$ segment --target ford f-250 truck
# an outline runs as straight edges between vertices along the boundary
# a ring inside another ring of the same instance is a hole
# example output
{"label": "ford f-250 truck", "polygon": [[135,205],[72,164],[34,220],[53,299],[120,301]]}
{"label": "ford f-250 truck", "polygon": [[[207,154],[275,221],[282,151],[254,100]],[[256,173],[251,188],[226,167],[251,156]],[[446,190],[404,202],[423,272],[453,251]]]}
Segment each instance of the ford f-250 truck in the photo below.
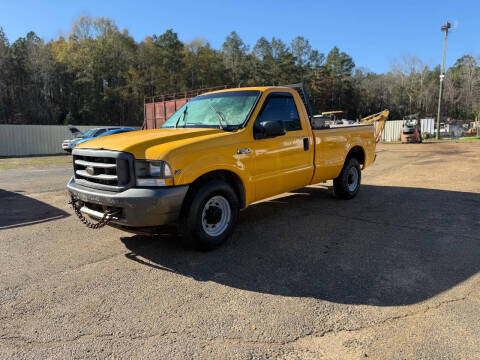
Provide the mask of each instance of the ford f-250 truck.
{"label": "ford f-250 truck", "polygon": [[156,234],[160,232],[163,225],[176,224],[187,242],[197,248],[208,249],[218,246],[228,238],[237,223],[239,210],[247,207],[254,202],[279,194],[332,179],[335,195],[341,199],[352,199],[360,189],[361,170],[375,161],[374,125],[358,125],[330,128],[321,123],[316,123],[303,87],[298,91],[291,87],[252,87],[221,90],[201,95],[190,100],[165,122],[161,129],[136,131],[92,140],[73,149],[74,175],[68,184],[75,212],[84,223],[93,228],[107,224],[130,232]]}

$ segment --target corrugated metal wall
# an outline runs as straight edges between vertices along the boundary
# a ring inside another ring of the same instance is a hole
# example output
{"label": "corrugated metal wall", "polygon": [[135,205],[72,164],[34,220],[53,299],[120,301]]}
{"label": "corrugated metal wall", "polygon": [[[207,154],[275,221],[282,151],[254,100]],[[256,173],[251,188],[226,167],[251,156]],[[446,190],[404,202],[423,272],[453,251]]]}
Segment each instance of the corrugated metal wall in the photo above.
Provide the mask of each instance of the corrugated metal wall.
{"label": "corrugated metal wall", "polygon": [[[65,153],[61,148],[61,144],[64,139],[72,138],[67,126],[45,125],[0,125],[0,156],[17,156],[40,155],[62,154]],[[401,132],[403,125],[403,120],[387,121],[381,139],[382,142],[393,142],[401,140]],[[422,119],[422,128],[424,132],[427,130],[433,132],[433,119]],[[83,132],[91,128],[99,126],[77,126],[78,129]]]}
{"label": "corrugated metal wall", "polygon": [[381,139],[381,142],[392,142],[401,141],[401,133],[403,126],[403,120],[394,120],[390,121],[390,120],[386,122]]}
{"label": "corrugated metal wall", "polygon": [[[44,155],[61,154],[65,153],[61,146],[63,140],[71,138],[71,134],[67,126],[47,125],[6,125],[0,124],[0,156],[16,156],[39,155]],[[79,130],[83,132],[91,128],[98,127],[90,125],[88,126],[76,126]]]}
{"label": "corrugated metal wall", "polygon": [[[391,120],[387,121],[381,138],[381,142],[392,142],[401,141],[401,134],[403,126],[404,120]],[[420,119],[422,133],[422,137],[428,133],[431,136],[433,136],[435,132],[434,127],[434,119],[432,118]]]}
{"label": "corrugated metal wall", "polygon": [[433,136],[435,133],[435,119],[433,118],[424,118],[426,119],[421,119],[421,128],[422,136],[427,133],[431,136]]}

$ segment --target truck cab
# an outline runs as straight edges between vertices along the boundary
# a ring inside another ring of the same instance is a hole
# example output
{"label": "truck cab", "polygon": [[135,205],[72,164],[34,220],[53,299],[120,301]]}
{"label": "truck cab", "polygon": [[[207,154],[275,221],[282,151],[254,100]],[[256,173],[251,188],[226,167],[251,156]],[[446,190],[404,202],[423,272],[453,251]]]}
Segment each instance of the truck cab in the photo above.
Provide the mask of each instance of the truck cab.
{"label": "truck cab", "polygon": [[74,174],[68,185],[76,213],[85,222],[87,216],[109,225],[133,232],[157,234],[165,224],[177,224],[186,242],[198,248],[209,249],[224,243],[233,230],[238,218],[238,211],[247,207],[253,202],[310,185],[333,179],[335,194],[342,199],[354,198],[360,188],[361,170],[373,163],[375,156],[374,128],[371,124],[328,128],[311,126],[312,116],[306,92],[290,87],[255,87],[228,89],[204,94],[190,100],[166,121],[160,129],[138,131],[110,136],[80,145],[73,150]]}

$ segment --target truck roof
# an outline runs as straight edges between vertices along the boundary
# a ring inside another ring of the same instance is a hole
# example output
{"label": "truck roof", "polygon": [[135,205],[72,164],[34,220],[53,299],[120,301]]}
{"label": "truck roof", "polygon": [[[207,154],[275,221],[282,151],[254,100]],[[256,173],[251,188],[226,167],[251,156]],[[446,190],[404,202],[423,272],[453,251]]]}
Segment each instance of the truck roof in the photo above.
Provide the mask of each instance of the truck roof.
{"label": "truck roof", "polygon": [[[161,95],[145,98],[144,105],[144,121],[141,129],[150,129],[159,128],[163,123],[167,119],[178,109],[193,98],[198,96],[230,92],[249,91],[258,91],[263,93],[267,90],[276,90],[286,92],[293,94],[297,92],[301,100],[307,111],[308,116],[311,118],[313,114],[307,93],[303,83],[297,83],[295,84],[288,84],[277,86],[258,86],[231,88],[226,85],[220,88],[200,89],[166,95]],[[165,105],[168,101],[168,106]]]}
{"label": "truck roof", "polygon": [[259,86],[255,87],[242,87],[234,88],[222,89],[210,92],[204,93],[198,96],[219,93],[227,92],[242,91],[260,91],[262,92],[267,90],[268,89],[276,89],[287,90],[291,90],[291,88],[284,86]]}
{"label": "truck roof", "polygon": [[303,83],[299,83],[295,84],[280,86],[266,86],[248,87],[244,87],[224,89],[219,90],[210,92],[204,93],[198,96],[210,94],[229,92],[242,91],[258,91],[263,92],[270,89],[276,90],[276,89],[288,92],[292,94],[296,92],[300,97],[310,119],[313,115],[313,114],[309,100],[308,95],[305,90]]}

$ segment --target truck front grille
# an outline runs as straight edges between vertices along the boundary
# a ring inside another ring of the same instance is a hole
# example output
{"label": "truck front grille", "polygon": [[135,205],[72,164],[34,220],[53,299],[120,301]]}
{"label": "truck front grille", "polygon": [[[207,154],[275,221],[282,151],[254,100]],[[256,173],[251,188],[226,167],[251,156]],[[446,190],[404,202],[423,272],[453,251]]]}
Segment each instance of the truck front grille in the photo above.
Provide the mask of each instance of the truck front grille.
{"label": "truck front grille", "polygon": [[74,149],[73,154],[73,162],[75,181],[81,185],[89,187],[112,191],[122,191],[133,185],[134,180],[133,171],[133,156],[128,153],[105,150],[79,149]]}

